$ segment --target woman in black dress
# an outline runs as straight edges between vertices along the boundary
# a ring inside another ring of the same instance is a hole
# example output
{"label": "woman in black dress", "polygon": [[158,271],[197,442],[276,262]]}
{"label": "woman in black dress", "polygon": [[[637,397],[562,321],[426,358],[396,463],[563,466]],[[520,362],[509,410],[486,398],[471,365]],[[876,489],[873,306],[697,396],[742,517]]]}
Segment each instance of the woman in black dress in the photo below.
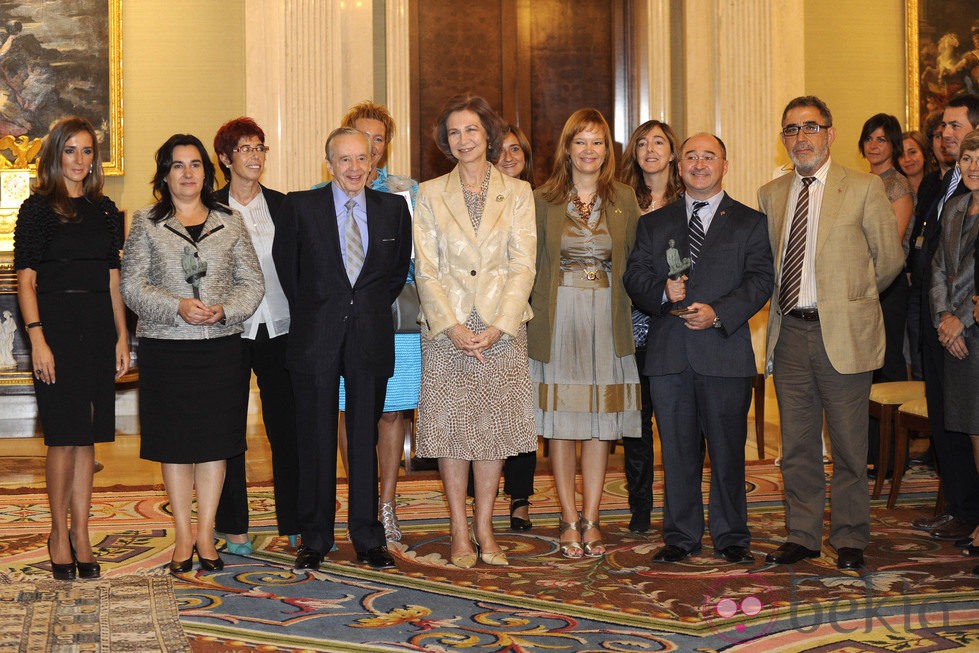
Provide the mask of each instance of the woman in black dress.
{"label": "woman in black dress", "polygon": [[[157,202],[135,213],[126,243],[122,263],[122,294],[128,306],[138,315],[140,370],[139,404],[142,458],[160,462],[175,524],[175,547],[170,569],[174,574],[190,571],[195,550],[204,570],[224,568],[214,542],[215,516],[224,478],[226,460],[244,452],[249,372],[244,360],[241,324],[255,312],[265,293],[264,277],[243,221],[214,199],[215,168],[199,138],[177,133],[157,150],[153,189]],[[193,497],[197,496],[197,532],[195,537],[191,522]]]}
{"label": "woman in black dress", "polygon": [[102,194],[103,174],[97,138],[92,125],[84,118],[70,117],[56,122],[42,146],[32,195],[21,206],[15,230],[15,262],[20,310],[30,339],[36,401],[47,447],[46,484],[52,519],[48,547],[53,577],[62,580],[81,578],[97,578],[101,570],[92,553],[88,527],[93,481],[94,443],[114,440],[114,381],[129,369],[129,352],[123,300],[120,293],[119,252],[122,233],[121,215],[112,201]]}

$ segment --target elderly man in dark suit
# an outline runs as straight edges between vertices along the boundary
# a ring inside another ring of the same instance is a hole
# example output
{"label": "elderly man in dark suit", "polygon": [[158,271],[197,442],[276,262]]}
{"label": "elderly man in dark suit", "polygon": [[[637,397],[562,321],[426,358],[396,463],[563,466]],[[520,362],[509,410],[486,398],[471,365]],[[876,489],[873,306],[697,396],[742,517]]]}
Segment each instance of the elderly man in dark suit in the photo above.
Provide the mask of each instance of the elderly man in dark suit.
{"label": "elderly man in dark suit", "polygon": [[289,301],[291,320],[287,357],[297,408],[299,466],[299,519],[303,542],[295,563],[295,569],[317,569],[334,542],[339,378],[344,376],[347,392],[348,474],[349,502],[348,530],[359,561],[377,569],[395,566],[386,546],[383,528],[377,517],[377,424],[384,402],[386,383],[394,368],[394,329],[391,306],[405,283],[411,251],[411,227],[409,209],[403,197],[364,188],[370,171],[370,146],[365,135],[349,127],[332,131],[326,142],[327,162],[334,180],[325,187],[288,194],[277,216],[273,256],[282,286]]}
{"label": "elderly man in dark suit", "polygon": [[[653,555],[653,562],[676,563],[699,551],[705,525],[701,484],[703,461],[701,442],[704,436],[711,461],[711,484],[709,502],[710,531],[715,555],[733,563],[752,563],[747,515],[744,454],[752,377],[757,373],[747,320],[765,305],[773,289],[774,275],[765,216],[728,197],[721,184],[728,167],[724,142],[711,134],[698,134],[687,139],[681,147],[680,171],[687,190],[683,198],[640,219],[635,247],[629,259],[624,282],[634,304],[651,316],[644,373],[650,377],[651,396],[662,445],[665,479],[664,546]],[[677,279],[672,279],[667,253],[673,247],[672,260],[687,252],[692,268]],[[678,315],[670,312],[681,307],[688,309]]]}
{"label": "elderly man in dark suit", "polygon": [[820,556],[826,492],[822,453],[823,416],[825,411],[834,458],[830,544],[837,549],[837,568],[854,571],[864,566],[864,550],[870,539],[870,501],[866,476],[868,408],[872,371],[882,366],[884,351],[883,318],[878,295],[899,273],[905,261],[894,214],[879,177],[845,168],[830,161],[830,149],[836,134],[828,106],[814,95],[792,99],[783,111],[780,137],[796,169],[759,189],[759,205],[768,218],[770,239],[778,276],[769,316],[766,372],[773,373],[780,412],[783,450],[782,471],[786,505],[787,541],[765,557],[770,563],[789,564]]}

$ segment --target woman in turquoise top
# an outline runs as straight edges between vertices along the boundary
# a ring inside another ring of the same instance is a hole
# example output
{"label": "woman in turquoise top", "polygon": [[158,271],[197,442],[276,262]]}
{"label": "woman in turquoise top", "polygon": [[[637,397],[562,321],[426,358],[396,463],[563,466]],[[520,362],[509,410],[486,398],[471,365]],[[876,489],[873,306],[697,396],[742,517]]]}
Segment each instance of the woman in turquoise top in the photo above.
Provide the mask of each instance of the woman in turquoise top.
{"label": "woman in turquoise top", "polygon": [[[418,331],[395,333],[395,372],[388,382],[383,413],[378,424],[379,511],[387,541],[400,541],[401,533],[395,511],[395,493],[407,425],[403,412],[417,409],[421,372],[420,337]],[[354,128],[366,134],[371,145],[373,171],[368,183],[373,190],[395,193],[409,192],[412,208],[418,191],[418,182],[409,177],[389,174],[386,168],[388,146],[395,132],[395,124],[386,107],[367,100],[351,107],[341,120],[341,126]],[[344,421],[341,417],[338,435],[341,455],[346,469],[346,434]],[[339,410],[345,411],[345,387],[341,378],[339,401]],[[414,268],[412,263],[405,283],[414,285]],[[416,315],[410,315],[409,320],[413,325]]]}

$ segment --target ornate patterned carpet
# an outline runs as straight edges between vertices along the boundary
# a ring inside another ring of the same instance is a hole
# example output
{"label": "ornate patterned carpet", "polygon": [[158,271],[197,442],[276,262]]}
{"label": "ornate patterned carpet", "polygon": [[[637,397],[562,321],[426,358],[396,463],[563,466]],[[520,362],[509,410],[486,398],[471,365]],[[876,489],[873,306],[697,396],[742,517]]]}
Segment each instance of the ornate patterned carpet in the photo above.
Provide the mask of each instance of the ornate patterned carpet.
{"label": "ornate patterned carpet", "polygon": [[[835,554],[827,544],[821,557],[789,568],[767,568],[761,560],[784,539],[779,474],[769,461],[749,464],[750,520],[758,564],[750,569],[714,559],[708,537],[703,552],[679,565],[652,565],[648,559],[659,543],[657,513],[651,535],[630,535],[622,474],[609,474],[602,524],[610,551],[604,559],[565,560],[558,553],[554,491],[551,478],[539,475],[533,505],[534,530],[520,534],[507,532],[501,517],[498,538],[508,551],[511,567],[460,570],[449,565],[446,511],[437,480],[403,480],[398,487],[404,542],[392,547],[400,569],[376,573],[355,564],[352,546],[344,540],[319,573],[292,571],[293,549],[273,532],[271,489],[251,487],[251,512],[257,551],[250,557],[225,556],[226,570],[214,573],[195,572],[173,581],[181,619],[194,651],[455,651],[669,651],[673,650],[898,651],[979,650],[979,579],[970,573],[979,560],[966,558],[949,544],[937,542],[906,527],[913,518],[930,513],[937,482],[932,474],[915,468],[905,478],[902,497],[894,511],[878,501],[873,504],[873,541],[867,552],[868,568],[862,575],[835,570]],[[169,560],[172,540],[164,493],[159,489],[123,489],[96,494],[94,529],[106,577],[155,572]],[[44,495],[17,492],[0,496],[0,570],[26,578],[46,576]],[[506,515],[502,497],[496,513]]]}
{"label": "ornate patterned carpet", "polygon": [[25,653],[59,651],[97,651],[104,653],[127,651],[165,651],[174,653],[191,650],[179,622],[171,581],[164,576],[123,576],[82,582],[64,582],[42,577],[15,583],[0,578],[0,649]]}

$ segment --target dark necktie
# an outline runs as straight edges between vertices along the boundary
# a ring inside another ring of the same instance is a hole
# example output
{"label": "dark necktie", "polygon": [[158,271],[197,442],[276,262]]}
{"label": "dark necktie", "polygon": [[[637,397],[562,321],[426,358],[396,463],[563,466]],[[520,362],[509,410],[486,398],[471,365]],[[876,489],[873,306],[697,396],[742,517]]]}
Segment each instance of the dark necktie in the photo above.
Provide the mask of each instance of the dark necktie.
{"label": "dark necktie", "polygon": [[799,302],[808,225],[809,201],[809,187],[816,177],[804,177],[797,201],[791,225],[787,249],[783,260],[779,296],[779,306],[783,314],[795,308]]}
{"label": "dark necktie", "polygon": [[703,246],[705,235],[703,224],[699,215],[699,211],[704,207],[708,205],[708,202],[701,201],[693,203],[693,211],[688,228],[688,238],[691,266],[695,265],[700,252]]}
{"label": "dark necktie", "polygon": [[348,199],[344,206],[347,208],[347,221],[345,230],[346,248],[346,272],[352,286],[356,281],[364,262],[364,257],[363,244],[361,232],[354,215],[354,207],[357,203],[352,199]]}

